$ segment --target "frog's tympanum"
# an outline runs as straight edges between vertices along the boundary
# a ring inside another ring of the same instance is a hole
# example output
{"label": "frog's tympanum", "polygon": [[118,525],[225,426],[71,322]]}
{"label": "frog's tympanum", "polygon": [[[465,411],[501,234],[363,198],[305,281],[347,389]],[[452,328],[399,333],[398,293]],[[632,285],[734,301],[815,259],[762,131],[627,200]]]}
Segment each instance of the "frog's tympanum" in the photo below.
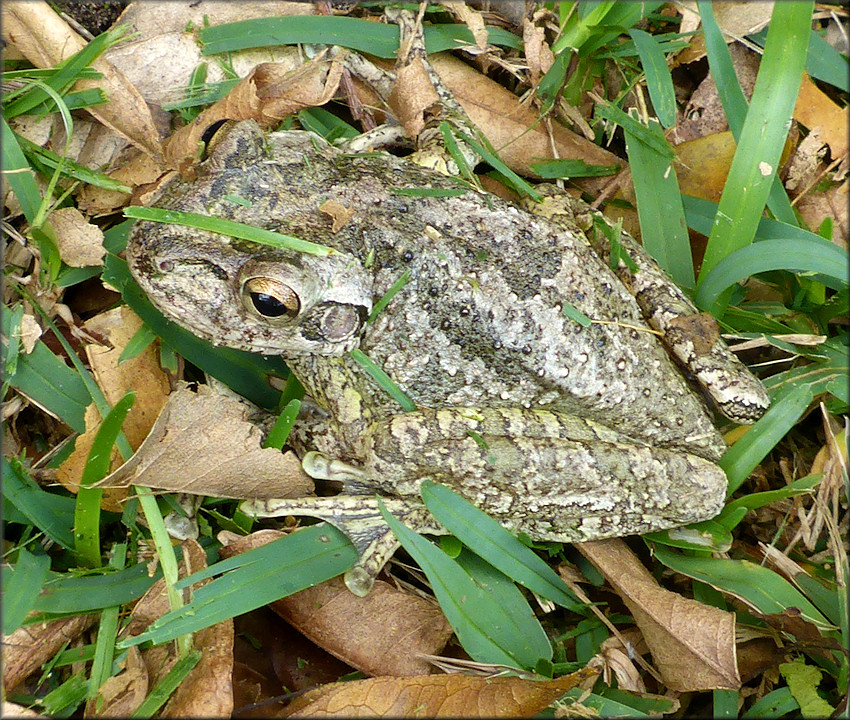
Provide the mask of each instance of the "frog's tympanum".
{"label": "frog's tympanum", "polygon": [[[711,518],[723,507],[727,477],[715,463],[726,448],[701,395],[690,386],[679,367],[706,383],[720,410],[739,422],[753,422],[768,405],[762,387],[717,339],[712,347],[696,347],[666,314],[697,314],[685,297],[625,234],[621,240],[639,269],[613,273],[579,213],[557,212],[544,217],[388,154],[347,154],[306,131],[264,134],[250,121],[231,128],[190,184],[179,179],[167,186],[155,205],[230,219],[329,246],[334,252],[325,256],[276,248],[194,229],[143,222],[134,228],[126,253],[134,276],[162,313],[214,344],[283,357],[313,402],[292,439],[310,475],[343,483],[338,496],[247,503],[259,515],[302,514],[325,518],[344,530],[361,552],[361,562],[346,578],[354,591],[363,594],[396,546],[378,511],[378,495],[389,510],[420,531],[440,532],[418,497],[424,478],[448,485],[509,528],[540,540],[579,541],[653,531]],[[350,354],[357,348],[381,368],[416,407],[406,412]],[[408,280],[372,318],[374,305],[403,277]],[[665,340],[680,358],[672,361]]]}

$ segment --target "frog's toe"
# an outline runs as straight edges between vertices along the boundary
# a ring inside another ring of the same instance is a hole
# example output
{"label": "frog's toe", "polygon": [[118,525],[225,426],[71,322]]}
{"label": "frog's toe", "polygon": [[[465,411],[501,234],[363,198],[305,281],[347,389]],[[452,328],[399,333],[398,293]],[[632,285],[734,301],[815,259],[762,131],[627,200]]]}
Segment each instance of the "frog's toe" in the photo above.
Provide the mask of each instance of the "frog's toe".
{"label": "frog's toe", "polygon": [[[377,497],[339,495],[333,497],[262,500],[245,501],[239,506],[243,512],[254,517],[279,517],[289,515],[314,517],[327,521],[347,536],[358,552],[359,560],[345,575],[345,583],[351,592],[361,597],[368,594],[377,576],[400,545],[381,514]],[[388,511],[414,529],[420,532],[444,532],[420,503],[394,498],[383,498],[382,502]]]}

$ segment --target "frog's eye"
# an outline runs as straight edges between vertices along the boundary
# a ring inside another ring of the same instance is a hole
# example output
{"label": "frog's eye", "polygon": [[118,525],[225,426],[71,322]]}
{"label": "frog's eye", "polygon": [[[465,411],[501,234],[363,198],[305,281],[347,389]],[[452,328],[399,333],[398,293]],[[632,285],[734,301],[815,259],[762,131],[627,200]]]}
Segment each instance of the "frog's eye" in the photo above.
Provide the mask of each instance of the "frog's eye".
{"label": "frog's eye", "polygon": [[246,303],[263,317],[270,318],[286,317],[291,319],[296,317],[300,309],[300,301],[296,292],[290,287],[279,281],[268,278],[251,278],[243,285],[243,298]]}

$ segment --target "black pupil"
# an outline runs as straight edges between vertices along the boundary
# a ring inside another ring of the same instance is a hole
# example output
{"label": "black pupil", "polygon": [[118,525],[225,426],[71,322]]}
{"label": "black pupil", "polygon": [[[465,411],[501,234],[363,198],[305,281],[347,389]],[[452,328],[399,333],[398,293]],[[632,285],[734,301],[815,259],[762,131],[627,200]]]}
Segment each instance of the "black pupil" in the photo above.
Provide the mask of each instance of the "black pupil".
{"label": "black pupil", "polygon": [[262,315],[268,317],[279,317],[288,313],[288,309],[286,305],[277,298],[273,296],[264,293],[252,292],[250,295],[255,308]]}

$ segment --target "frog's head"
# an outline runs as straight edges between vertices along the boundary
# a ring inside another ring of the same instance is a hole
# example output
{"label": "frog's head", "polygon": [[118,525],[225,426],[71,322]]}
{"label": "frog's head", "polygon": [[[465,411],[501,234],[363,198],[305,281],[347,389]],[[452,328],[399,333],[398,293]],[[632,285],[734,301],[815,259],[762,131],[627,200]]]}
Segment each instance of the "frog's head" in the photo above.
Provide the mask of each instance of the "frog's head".
{"label": "frog's head", "polygon": [[131,272],[154,304],[168,317],[195,334],[215,344],[263,354],[339,356],[357,347],[363,327],[372,307],[372,279],[357,258],[343,252],[335,252],[326,257],[257,245],[211,233],[172,226],[143,222],[136,225],[131,233],[126,254]]}

